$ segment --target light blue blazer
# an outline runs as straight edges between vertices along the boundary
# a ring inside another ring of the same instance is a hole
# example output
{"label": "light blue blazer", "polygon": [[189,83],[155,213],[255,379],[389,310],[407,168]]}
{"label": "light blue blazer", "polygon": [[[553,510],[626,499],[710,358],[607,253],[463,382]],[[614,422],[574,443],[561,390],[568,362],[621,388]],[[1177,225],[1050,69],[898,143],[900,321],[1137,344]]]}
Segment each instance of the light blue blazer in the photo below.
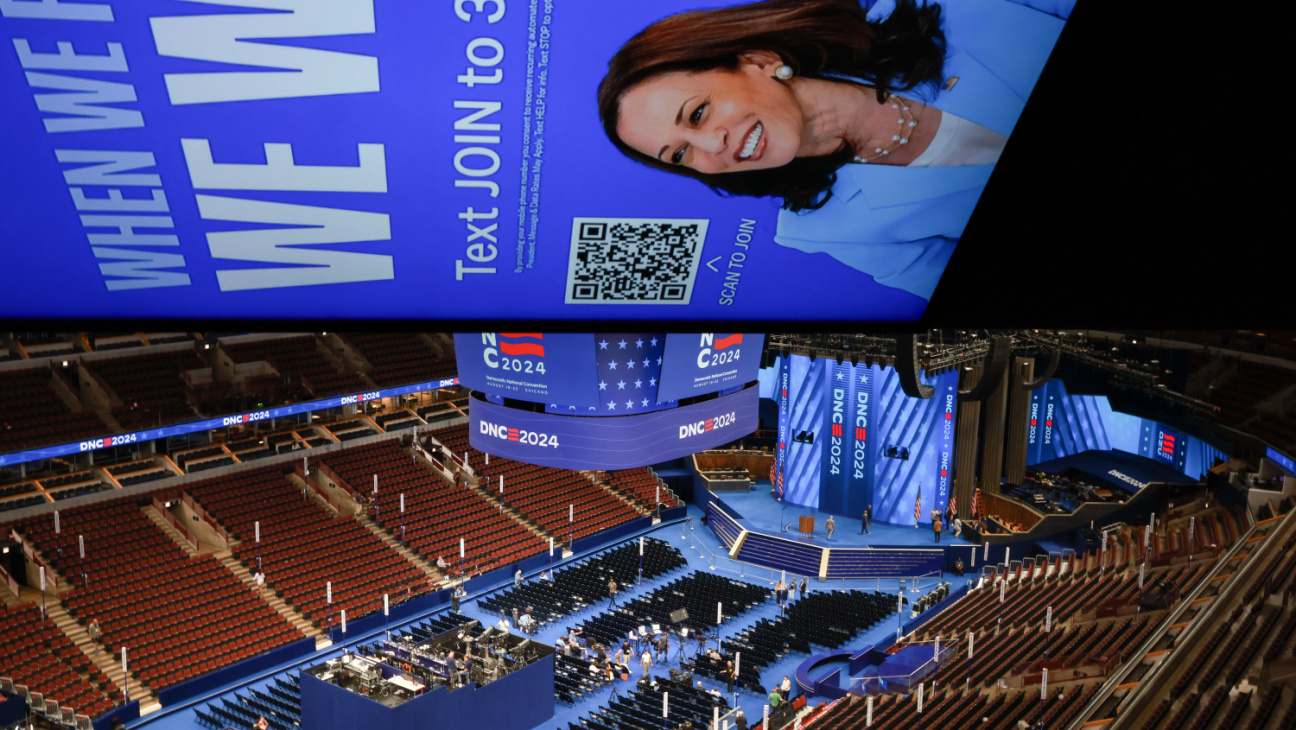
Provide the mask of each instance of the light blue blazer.
{"label": "light blue blazer", "polygon": [[[887,285],[929,300],[995,165],[920,168],[867,164],[848,164],[839,169],[830,200],[819,210],[797,213],[780,210],[775,239],[779,244],[810,253],[825,253]],[[947,46],[944,74],[948,82],[941,89],[916,95],[933,106],[1005,135],[1010,135],[1075,2],[1070,0],[940,0]],[[870,18],[884,19],[893,9],[893,0],[879,0],[869,12]]]}

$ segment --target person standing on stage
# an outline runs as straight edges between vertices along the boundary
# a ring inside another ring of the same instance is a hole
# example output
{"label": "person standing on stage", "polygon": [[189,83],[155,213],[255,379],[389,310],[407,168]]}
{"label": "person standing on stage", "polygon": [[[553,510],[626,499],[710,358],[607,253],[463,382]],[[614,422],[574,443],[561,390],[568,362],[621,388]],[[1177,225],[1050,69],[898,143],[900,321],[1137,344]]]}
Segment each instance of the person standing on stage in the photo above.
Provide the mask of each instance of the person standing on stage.
{"label": "person standing on stage", "polygon": [[454,589],[451,598],[451,609],[456,613],[460,611],[461,600],[467,595],[461,584]]}
{"label": "person standing on stage", "polygon": [[935,538],[934,542],[940,542],[943,525],[938,514],[934,519],[933,523],[933,527]]}
{"label": "person standing on stage", "polygon": [[804,600],[808,591],[808,585],[806,577],[802,577],[799,586],[800,598]]}
{"label": "person standing on stage", "polygon": [[861,534],[871,534],[870,529],[872,513],[871,506],[870,504],[863,512],[862,517],[862,530]]}
{"label": "person standing on stage", "polygon": [[664,664],[669,658],[669,648],[670,644],[669,637],[669,633],[663,632],[660,636],[657,642],[658,660]]}
{"label": "person standing on stage", "polygon": [[734,692],[736,677],[732,660],[726,662],[726,666],[722,673],[723,678],[726,680],[728,694],[732,695]]}
{"label": "person standing on stage", "polygon": [[651,651],[649,649],[645,649],[640,658],[643,677],[648,678],[650,669],[653,665],[653,659]]}
{"label": "person standing on stage", "polygon": [[952,535],[955,537],[961,537],[962,525],[961,519],[956,516],[952,522]]}
{"label": "person standing on stage", "polygon": [[825,527],[827,534],[827,539],[831,539],[833,533],[835,529],[835,522],[833,516],[830,514],[825,522]]}
{"label": "person standing on stage", "polygon": [[521,569],[518,569],[515,573],[514,578],[514,582],[515,588],[520,588],[524,581],[523,575]]}
{"label": "person standing on stage", "polygon": [[787,702],[789,698],[791,689],[791,683],[788,676],[784,675],[780,688],[781,697],[783,702]]}

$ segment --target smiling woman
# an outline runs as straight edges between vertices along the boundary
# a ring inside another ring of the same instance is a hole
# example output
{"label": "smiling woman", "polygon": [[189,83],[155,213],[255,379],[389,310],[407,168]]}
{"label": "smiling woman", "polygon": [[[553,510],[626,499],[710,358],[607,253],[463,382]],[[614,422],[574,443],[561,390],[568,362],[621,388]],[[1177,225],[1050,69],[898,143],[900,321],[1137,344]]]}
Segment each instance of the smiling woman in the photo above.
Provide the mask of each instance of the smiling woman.
{"label": "smiling woman", "polygon": [[913,0],[879,0],[867,10],[856,0],[769,0],[745,5],[683,13],[660,20],[630,39],[613,58],[597,94],[602,125],[610,140],[627,156],[661,170],[695,178],[724,194],[781,198],[777,243],[813,253],[824,252],[890,286],[929,299],[1062,27],[1073,0],[954,0],[920,5]]}

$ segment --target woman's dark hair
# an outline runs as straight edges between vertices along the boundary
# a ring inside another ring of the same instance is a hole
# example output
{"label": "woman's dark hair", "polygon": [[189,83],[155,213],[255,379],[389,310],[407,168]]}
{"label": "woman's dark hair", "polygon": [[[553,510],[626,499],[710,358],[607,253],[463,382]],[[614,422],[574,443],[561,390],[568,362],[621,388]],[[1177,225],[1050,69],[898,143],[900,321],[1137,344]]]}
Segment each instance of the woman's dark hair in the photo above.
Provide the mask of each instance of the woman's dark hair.
{"label": "woman's dark hair", "polygon": [[801,77],[822,78],[837,74],[855,77],[875,88],[880,103],[890,94],[940,82],[946,43],[940,27],[941,7],[911,0],[896,0],[893,12],[882,22],[869,21],[858,0],[768,0],[751,4],[678,14],[653,23],[626,43],[609,62],[609,70],[599,87],[598,101],[601,120],[607,137],[627,156],[659,169],[696,178],[723,194],[783,198],[783,207],[793,211],[819,208],[827,201],[839,167],[853,160],[857,152],[847,144],[830,155],[798,158],[782,167],[750,172],[707,175],[682,166],[666,163],[632,149],[617,134],[622,97],[634,86],[663,73],[738,69],[740,55],[752,51],[774,52]]}

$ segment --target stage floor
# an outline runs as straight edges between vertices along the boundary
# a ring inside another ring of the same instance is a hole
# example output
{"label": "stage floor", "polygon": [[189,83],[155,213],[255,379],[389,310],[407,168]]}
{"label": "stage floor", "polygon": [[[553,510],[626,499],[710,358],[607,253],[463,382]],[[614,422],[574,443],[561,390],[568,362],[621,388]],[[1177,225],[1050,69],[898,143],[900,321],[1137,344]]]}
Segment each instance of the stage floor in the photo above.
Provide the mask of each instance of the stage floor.
{"label": "stage floor", "polygon": [[[862,534],[862,519],[834,516],[835,528],[832,538],[828,540],[823,525],[829,514],[807,508],[778,502],[771,497],[769,481],[758,481],[750,492],[718,492],[714,494],[720,501],[733,507],[743,518],[738,521],[749,530],[791,539],[796,539],[824,547],[858,548],[863,547],[929,547],[937,545],[934,534],[930,527],[897,526],[872,522],[869,535]],[[801,515],[814,515],[816,532],[812,541],[795,530]],[[948,529],[941,536],[940,545],[972,545],[970,541],[954,537]],[[792,532],[783,528],[792,525]]]}

